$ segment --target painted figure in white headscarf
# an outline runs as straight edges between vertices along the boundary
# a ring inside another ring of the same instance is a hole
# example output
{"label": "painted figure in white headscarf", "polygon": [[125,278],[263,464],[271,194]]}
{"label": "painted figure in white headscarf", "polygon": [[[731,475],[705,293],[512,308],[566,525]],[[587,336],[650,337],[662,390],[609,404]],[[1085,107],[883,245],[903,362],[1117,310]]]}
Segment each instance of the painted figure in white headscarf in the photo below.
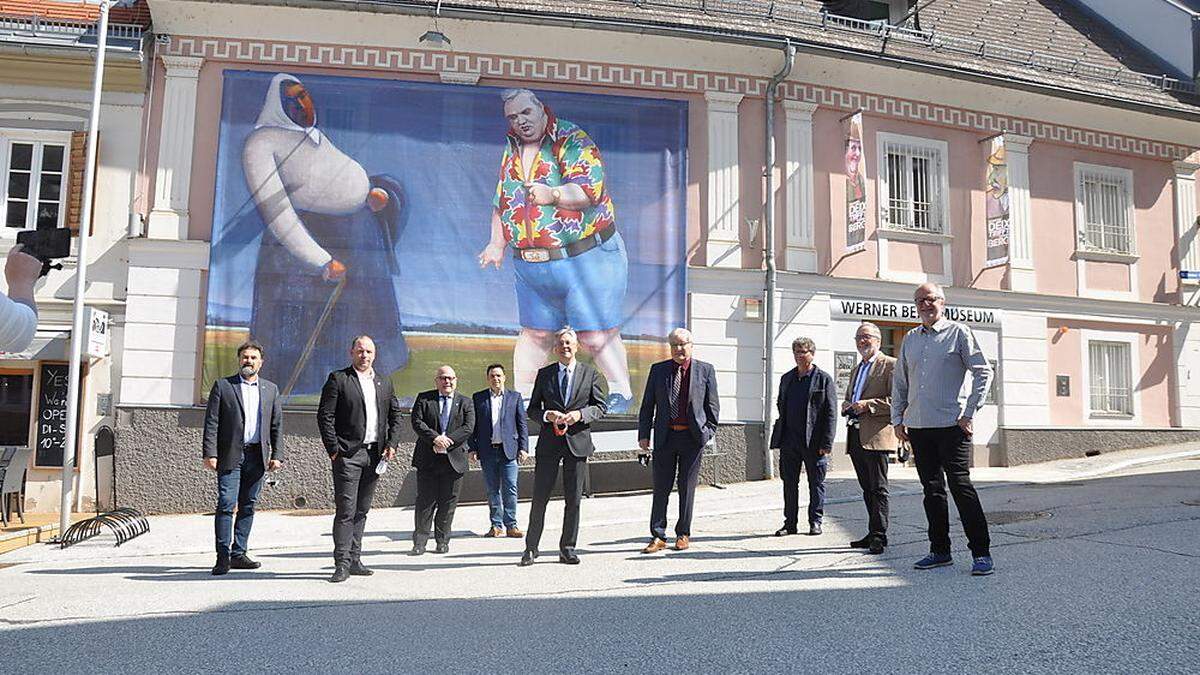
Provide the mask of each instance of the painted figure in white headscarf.
{"label": "painted figure in white headscarf", "polygon": [[[242,149],[242,164],[248,186],[267,231],[263,234],[255,280],[251,333],[275,352],[263,375],[280,383],[295,382],[288,395],[298,396],[318,394],[326,374],[342,365],[344,347],[358,335],[371,334],[377,345],[376,371],[387,375],[406,366],[409,353],[402,333],[394,283],[398,272],[394,246],[402,228],[402,192],[398,182],[387,176],[370,177],[359,163],[339,150],[318,127],[316,108],[311,95],[298,78],[280,73],[268,85],[263,108]],[[344,287],[331,304],[335,289],[344,278]],[[315,345],[305,349],[315,333]]]}

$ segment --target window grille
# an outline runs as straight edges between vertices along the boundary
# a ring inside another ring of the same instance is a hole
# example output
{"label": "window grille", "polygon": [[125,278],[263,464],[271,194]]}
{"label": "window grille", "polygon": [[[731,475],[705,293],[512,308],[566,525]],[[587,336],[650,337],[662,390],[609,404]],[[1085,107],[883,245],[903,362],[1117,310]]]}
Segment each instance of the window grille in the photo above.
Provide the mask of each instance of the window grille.
{"label": "window grille", "polygon": [[945,167],[944,153],[936,147],[908,142],[886,141],[883,146],[885,163],[883,181],[882,219],[885,227],[934,233],[945,233],[943,184]]}
{"label": "window grille", "polygon": [[1129,343],[1115,342],[1091,341],[1089,346],[1090,390],[1090,408],[1092,413],[1107,415],[1133,415],[1131,359],[1131,347]]}
{"label": "window grille", "polygon": [[1078,187],[1077,198],[1080,217],[1083,221],[1080,233],[1082,247],[1087,250],[1130,254],[1134,252],[1130,213],[1130,196],[1131,188],[1128,176],[1101,168],[1091,168],[1079,167],[1078,172]]}

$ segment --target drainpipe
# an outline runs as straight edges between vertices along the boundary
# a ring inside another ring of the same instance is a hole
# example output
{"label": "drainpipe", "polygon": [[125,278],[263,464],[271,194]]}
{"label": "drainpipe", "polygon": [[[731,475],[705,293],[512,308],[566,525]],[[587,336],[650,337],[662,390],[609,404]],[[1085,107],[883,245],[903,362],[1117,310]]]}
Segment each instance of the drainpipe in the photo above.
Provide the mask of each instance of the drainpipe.
{"label": "drainpipe", "polygon": [[766,115],[765,210],[763,221],[765,236],[764,251],[766,266],[764,317],[764,420],[763,437],[764,479],[774,479],[774,468],[770,446],[774,408],[773,351],[775,332],[775,299],[777,282],[774,213],[774,195],[773,174],[776,164],[774,124],[774,109],[778,87],[790,74],[794,64],[796,49],[790,40],[784,40],[785,63],[781,69],[770,81],[766,94]]}

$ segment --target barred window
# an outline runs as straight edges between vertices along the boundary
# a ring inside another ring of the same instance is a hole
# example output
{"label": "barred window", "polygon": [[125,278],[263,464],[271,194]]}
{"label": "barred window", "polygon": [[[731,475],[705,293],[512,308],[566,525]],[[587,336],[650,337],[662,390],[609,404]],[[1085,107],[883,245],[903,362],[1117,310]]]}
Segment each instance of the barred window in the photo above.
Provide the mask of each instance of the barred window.
{"label": "barred window", "polygon": [[1076,164],[1076,206],[1080,247],[1085,250],[1126,254],[1135,254],[1132,211],[1132,173],[1123,169]]}
{"label": "barred window", "polygon": [[1090,409],[1093,414],[1130,416],[1134,413],[1133,409],[1131,359],[1131,344],[1124,342],[1090,341],[1088,345],[1089,353],[1090,397]]}
{"label": "barred window", "polygon": [[946,219],[946,143],[886,134],[880,134],[881,142],[880,198],[881,222],[884,227],[942,234],[947,232]]}

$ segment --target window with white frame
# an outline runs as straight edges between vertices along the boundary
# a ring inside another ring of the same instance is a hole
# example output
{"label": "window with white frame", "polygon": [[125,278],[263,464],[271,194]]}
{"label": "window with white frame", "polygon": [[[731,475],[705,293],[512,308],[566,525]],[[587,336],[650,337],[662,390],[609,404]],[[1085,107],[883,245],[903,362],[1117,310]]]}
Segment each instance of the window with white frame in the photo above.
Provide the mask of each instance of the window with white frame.
{"label": "window with white frame", "polygon": [[0,189],[0,220],[3,224],[2,236],[13,237],[14,233],[22,230],[55,228],[63,226],[66,216],[66,197],[68,181],[70,137],[69,133],[48,133],[29,132],[16,134],[0,133],[0,171],[4,177]]}
{"label": "window with white frame", "polygon": [[947,221],[948,199],[947,146],[946,142],[883,133],[879,133],[880,173],[880,209],[882,227],[940,234],[948,233]]}
{"label": "window with white frame", "polygon": [[1093,414],[1106,415],[1132,416],[1134,414],[1133,401],[1131,354],[1131,346],[1129,342],[1088,341],[1090,400],[1090,409]]}
{"label": "window with white frame", "polygon": [[1133,223],[1132,171],[1125,169],[1076,163],[1075,167],[1076,189],[1076,213],[1079,248],[1088,251],[1123,254],[1134,254],[1136,250]]}

